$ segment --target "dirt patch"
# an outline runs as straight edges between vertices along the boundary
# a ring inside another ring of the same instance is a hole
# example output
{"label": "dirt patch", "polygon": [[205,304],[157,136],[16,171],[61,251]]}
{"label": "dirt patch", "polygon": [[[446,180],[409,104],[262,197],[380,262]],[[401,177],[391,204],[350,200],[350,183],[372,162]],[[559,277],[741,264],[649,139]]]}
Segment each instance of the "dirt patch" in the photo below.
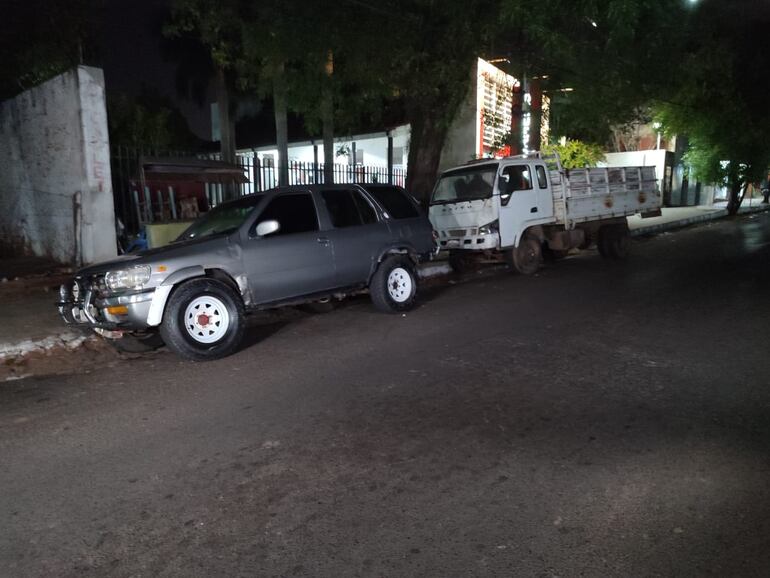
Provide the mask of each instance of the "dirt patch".
{"label": "dirt patch", "polygon": [[69,349],[64,346],[58,346],[42,351],[36,351],[20,356],[5,358],[0,363],[0,383],[34,376],[57,375],[87,372],[101,367],[112,366],[117,363],[143,356],[139,354],[128,354],[119,352],[103,339],[99,338],[93,338],[86,341],[76,349]]}

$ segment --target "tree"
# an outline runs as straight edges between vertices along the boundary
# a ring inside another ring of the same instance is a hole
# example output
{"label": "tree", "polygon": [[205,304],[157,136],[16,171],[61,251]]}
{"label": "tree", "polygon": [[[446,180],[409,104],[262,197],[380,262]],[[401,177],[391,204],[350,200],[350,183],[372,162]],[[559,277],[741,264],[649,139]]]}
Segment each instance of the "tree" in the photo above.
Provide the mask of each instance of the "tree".
{"label": "tree", "polygon": [[92,0],[74,0],[64,3],[53,3],[42,0],[9,0],[9,5],[4,5],[0,22],[0,54],[2,61],[0,68],[0,100],[11,97],[43,82],[79,64],[89,63],[98,60],[97,23],[102,5]]}
{"label": "tree", "polygon": [[497,49],[508,56],[512,62],[511,72],[519,78],[541,77],[544,88],[551,98],[551,134],[598,143],[610,143],[614,129],[643,120],[649,105],[671,81],[669,61],[682,42],[678,24],[683,15],[684,5],[680,0],[502,0],[502,30]]}
{"label": "tree", "polygon": [[560,158],[562,166],[567,169],[574,168],[594,167],[600,162],[604,160],[605,156],[601,146],[596,144],[588,143],[576,140],[572,140],[568,139],[564,144],[551,144],[543,147],[543,152],[547,154],[553,153],[557,153]]}
{"label": "tree", "polygon": [[[234,68],[241,51],[240,28],[240,4],[238,0],[222,0],[215,3],[204,0],[173,0],[171,8],[171,20],[164,28],[164,34],[171,37],[193,37],[207,48],[215,71],[222,161],[235,162],[235,136],[230,112],[231,104],[229,75]],[[204,66],[208,63],[200,63]]]}
{"label": "tree", "polygon": [[183,116],[171,103],[156,94],[146,93],[139,97],[132,97],[123,93],[107,92],[107,104],[110,140],[112,145],[122,145],[137,148],[147,147],[157,150],[168,150],[174,148],[186,150],[197,147],[197,139],[190,131]]}
{"label": "tree", "polygon": [[733,215],[739,210],[747,184],[765,178],[770,161],[770,140],[767,135],[770,127],[770,109],[767,105],[767,96],[770,91],[770,42],[766,33],[770,26],[770,10],[760,3],[742,0],[726,3],[713,0],[703,0],[689,19],[685,31],[687,43],[676,74],[680,81],[673,88],[667,100],[658,106],[659,116],[668,133],[687,134],[690,144],[687,160],[691,163],[695,176],[701,180],[725,184],[729,190],[728,212]]}
{"label": "tree", "polygon": [[[371,43],[371,62],[377,63],[372,72],[388,79],[393,95],[402,101],[406,117],[412,128],[409,149],[407,186],[413,194],[424,199],[428,197],[434,184],[444,143],[449,129],[461,104],[469,93],[478,56],[487,52],[497,21],[499,3],[493,0],[446,0],[442,2],[427,0],[404,0],[380,5],[388,10],[386,35],[380,34],[379,40]],[[383,14],[369,13],[368,19],[372,26],[383,30]]]}

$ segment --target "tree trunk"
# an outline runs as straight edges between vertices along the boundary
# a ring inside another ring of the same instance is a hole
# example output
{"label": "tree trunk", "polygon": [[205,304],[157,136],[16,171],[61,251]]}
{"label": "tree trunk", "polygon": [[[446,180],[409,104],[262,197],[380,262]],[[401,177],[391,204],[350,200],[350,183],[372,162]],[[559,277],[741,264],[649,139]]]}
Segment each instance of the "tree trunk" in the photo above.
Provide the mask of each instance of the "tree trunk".
{"label": "tree trunk", "polygon": [[737,168],[737,163],[731,160],[728,175],[730,189],[727,207],[728,215],[735,216],[738,212],[744,196],[741,192],[743,188],[745,193],[745,188],[742,183]]}
{"label": "tree trunk", "polygon": [[325,68],[325,73],[327,77],[323,87],[321,98],[321,104],[322,132],[324,155],[324,183],[329,184],[334,183],[334,109],[333,88],[331,84],[331,78],[333,74],[333,53],[329,51]]}
{"label": "tree trunk", "polygon": [[277,147],[278,151],[278,182],[279,186],[285,186],[289,184],[288,149],[288,128],[287,123],[288,103],[284,72],[284,63],[281,63],[275,67],[273,79],[273,94],[276,134]]}
{"label": "tree trunk", "polygon": [[[220,134],[220,153],[222,162],[236,163],[234,124],[230,114],[230,104],[229,93],[225,71],[221,68],[217,68],[217,103]],[[225,200],[234,199],[237,195],[237,185],[233,183],[227,183],[224,185],[223,196]]]}
{"label": "tree trunk", "polygon": [[522,154],[522,117],[523,95],[523,88],[521,82],[514,86],[512,92],[510,135],[510,155],[514,156]]}
{"label": "tree trunk", "polygon": [[541,148],[542,108],[543,95],[542,93],[541,80],[538,78],[533,78],[530,83],[530,127],[528,148],[530,152],[539,151]]}
{"label": "tree trunk", "polygon": [[443,147],[447,133],[447,128],[445,124],[438,122],[430,110],[418,109],[415,114],[410,115],[411,134],[409,148],[408,171],[406,187],[423,205],[427,206],[436,179]]}

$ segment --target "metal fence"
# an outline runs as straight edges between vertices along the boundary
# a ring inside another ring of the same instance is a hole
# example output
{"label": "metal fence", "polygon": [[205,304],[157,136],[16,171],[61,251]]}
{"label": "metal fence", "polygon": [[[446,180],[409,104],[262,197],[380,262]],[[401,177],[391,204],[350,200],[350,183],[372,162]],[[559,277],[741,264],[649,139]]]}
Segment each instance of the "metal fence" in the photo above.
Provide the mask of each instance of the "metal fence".
{"label": "metal fence", "polygon": [[[136,233],[147,219],[148,206],[138,206],[143,195],[137,193],[137,184],[139,177],[139,162],[142,157],[206,158],[219,161],[220,154],[198,154],[185,151],[115,146],[111,154],[111,163],[115,208],[116,214],[128,232]],[[280,169],[271,162],[264,162],[252,152],[237,154],[236,162],[242,166],[248,182],[237,185],[237,195],[241,196],[267,190],[278,186]],[[389,183],[404,187],[406,178],[406,169],[396,166],[390,172],[387,167],[344,164],[333,164],[333,183]],[[293,185],[324,184],[324,163],[288,161],[288,184]],[[221,203],[225,197],[225,184],[205,184],[205,192],[210,208]],[[152,195],[166,195],[173,199],[173,187],[167,191],[146,191]],[[149,220],[163,220],[164,212],[153,215],[150,209]],[[162,210],[163,201],[155,205]]]}
{"label": "metal fence", "polygon": [[[342,184],[357,183],[387,183],[405,187],[406,169],[395,166],[390,173],[387,167],[343,164],[333,164],[333,182]],[[248,182],[239,185],[239,192],[241,196],[271,189],[277,187],[279,182],[279,168],[271,162],[265,163],[251,153],[238,153],[237,163],[244,167]],[[325,184],[324,163],[288,161],[288,185],[296,185]],[[211,206],[219,204],[224,199],[224,185],[208,184],[205,190]],[[219,154],[206,156],[213,160],[219,160]]]}

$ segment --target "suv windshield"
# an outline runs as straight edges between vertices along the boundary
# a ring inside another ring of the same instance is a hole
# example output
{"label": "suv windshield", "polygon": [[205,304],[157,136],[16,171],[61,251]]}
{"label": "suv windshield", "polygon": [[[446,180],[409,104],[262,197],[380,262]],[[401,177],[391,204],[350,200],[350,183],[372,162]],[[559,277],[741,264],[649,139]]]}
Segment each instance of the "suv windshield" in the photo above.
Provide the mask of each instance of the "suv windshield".
{"label": "suv windshield", "polygon": [[432,195],[431,204],[438,204],[489,198],[492,194],[495,178],[499,165],[495,163],[469,167],[445,173],[440,177]]}
{"label": "suv windshield", "polygon": [[177,241],[196,239],[213,235],[230,233],[238,229],[245,221],[254,208],[262,199],[262,195],[250,195],[243,198],[217,206],[202,216],[193,223],[178,237]]}

